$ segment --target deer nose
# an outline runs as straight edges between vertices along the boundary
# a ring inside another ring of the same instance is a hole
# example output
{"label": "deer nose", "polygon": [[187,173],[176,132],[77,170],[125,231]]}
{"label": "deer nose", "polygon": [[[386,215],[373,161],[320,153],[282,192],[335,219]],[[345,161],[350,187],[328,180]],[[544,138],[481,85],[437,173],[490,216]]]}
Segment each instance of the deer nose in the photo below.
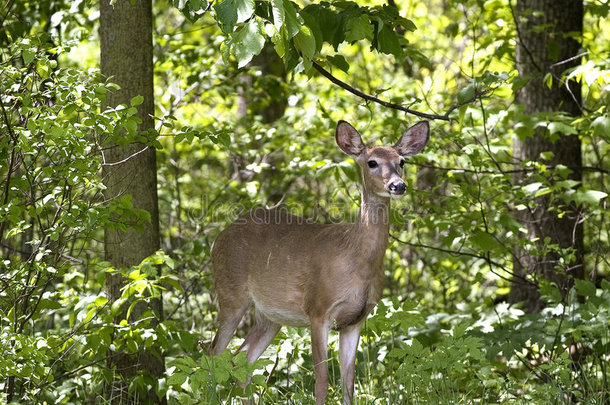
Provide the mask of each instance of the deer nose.
{"label": "deer nose", "polygon": [[404,182],[402,181],[396,181],[391,183],[390,183],[388,187],[389,192],[393,194],[400,195],[404,194],[406,190],[406,186]]}

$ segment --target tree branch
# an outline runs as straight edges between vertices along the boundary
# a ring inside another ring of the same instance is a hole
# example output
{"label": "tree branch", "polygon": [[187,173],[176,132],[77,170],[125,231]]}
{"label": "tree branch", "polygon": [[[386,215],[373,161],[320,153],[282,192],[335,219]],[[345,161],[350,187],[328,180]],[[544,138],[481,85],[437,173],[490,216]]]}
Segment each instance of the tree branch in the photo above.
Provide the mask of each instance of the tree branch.
{"label": "tree branch", "polygon": [[509,0],[508,4],[513,18],[513,22],[514,22],[517,35],[517,41],[521,42],[522,46],[526,53],[528,58],[536,70],[543,74],[542,68],[538,64],[533,54],[530,50],[525,41],[521,31],[519,22],[517,16],[513,7],[512,0]]}
{"label": "tree branch", "polygon": [[[3,193],[2,205],[6,205],[8,202],[10,191],[10,185],[11,179],[14,169],[16,151],[18,146],[19,139],[14,132],[11,123],[7,114],[5,106],[0,97],[0,105],[2,112],[2,116],[5,123],[10,136],[9,144],[13,140],[14,145],[11,149],[7,173],[4,186]],[[7,221],[3,220],[0,224],[0,243],[2,240],[5,227]]]}
{"label": "tree branch", "polygon": [[513,280],[495,271],[491,267],[491,272],[500,278],[506,281],[514,281],[514,279],[520,279],[524,284],[537,285],[524,277],[516,274],[498,262],[492,260],[488,257],[474,253],[459,251],[455,251],[434,246],[402,240],[395,235],[390,233],[390,237],[399,243],[416,248],[421,248],[434,250],[456,256],[466,256],[485,261],[489,264],[492,264],[496,267],[502,270],[513,277]]}
{"label": "tree branch", "polygon": [[471,103],[486,93],[486,91],[481,92],[477,92],[470,98],[451,107],[442,115],[425,113],[411,109],[402,105],[386,101],[369,94],[365,93],[338,79],[316,62],[312,61],[313,67],[321,74],[335,84],[353,94],[368,101],[371,101],[379,104],[385,107],[397,110],[423,118],[433,120],[439,120],[450,121],[449,115],[455,110],[464,105]]}

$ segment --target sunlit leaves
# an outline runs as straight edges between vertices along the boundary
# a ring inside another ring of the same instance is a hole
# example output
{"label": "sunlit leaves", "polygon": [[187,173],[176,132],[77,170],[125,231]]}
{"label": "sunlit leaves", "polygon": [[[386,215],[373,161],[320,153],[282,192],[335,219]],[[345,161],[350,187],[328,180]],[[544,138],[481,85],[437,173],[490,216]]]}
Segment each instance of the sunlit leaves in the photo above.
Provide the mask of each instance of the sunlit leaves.
{"label": "sunlit leaves", "polygon": [[248,64],[255,55],[259,54],[263,47],[265,42],[263,35],[262,23],[257,19],[252,19],[236,31],[231,40],[230,46],[234,53],[238,61],[238,67],[243,67]]}
{"label": "sunlit leaves", "polygon": [[311,67],[311,59],[313,59],[316,49],[316,41],[310,30],[308,26],[303,26],[300,30],[296,35],[294,39],[294,44],[296,48],[301,54],[303,58],[307,68]]}
{"label": "sunlit leaves", "polygon": [[271,0],[273,19],[273,23],[277,30],[284,30],[288,39],[292,38],[299,32],[302,25],[302,21],[296,12],[295,5],[289,0]]}
{"label": "sunlit leaves", "polygon": [[[336,49],[343,42],[353,43],[363,40],[370,42],[372,47],[382,53],[391,54],[398,58],[402,57],[405,43],[398,32],[402,30],[412,31],[416,28],[411,21],[399,15],[395,7],[362,7],[353,2],[346,2],[311,4],[302,9],[290,0],[272,0],[268,3],[264,2],[255,7],[253,1],[239,0],[224,0],[214,5],[216,19],[223,32],[230,35],[229,45],[225,49],[225,62],[230,54],[234,55],[240,67],[244,67],[255,53],[259,46],[260,37],[257,29],[255,37],[249,45],[244,45],[244,36],[254,32],[250,26],[253,20],[259,21],[266,27],[263,31],[273,43],[278,55],[282,58],[287,69],[291,70],[299,66],[298,71],[310,69],[311,61],[321,51],[324,41]],[[341,68],[348,71],[347,62],[342,64]]]}
{"label": "sunlit leaves", "polygon": [[225,0],[215,3],[214,7],[219,24],[223,31],[227,33],[231,33],[236,23],[241,23],[247,21],[252,15],[254,11],[254,0]]}
{"label": "sunlit leaves", "polygon": [[550,122],[547,126],[550,135],[560,134],[563,135],[569,135],[576,134],[577,130],[572,126],[562,122]]}
{"label": "sunlit leaves", "polygon": [[592,207],[597,207],[603,199],[605,199],[608,195],[608,193],[601,191],[596,190],[592,190],[576,189],[569,193],[569,198],[574,201],[578,204],[584,204],[588,205]]}
{"label": "sunlit leaves", "polygon": [[597,116],[593,121],[591,125],[594,135],[599,136],[606,136],[606,137],[610,136],[610,116]]}
{"label": "sunlit leaves", "polygon": [[[15,361],[14,367],[27,371],[27,381],[15,379],[16,387],[22,391],[23,399],[30,398],[31,391],[21,387],[43,384],[53,377],[46,361],[32,368],[29,364],[32,359],[44,360],[49,355],[64,365],[76,362],[96,362],[109,348],[111,329],[98,324],[105,315],[105,323],[112,324],[106,297],[89,292],[83,271],[99,286],[98,275],[89,267],[88,253],[76,258],[96,243],[91,240],[101,237],[102,228],[125,229],[133,220],[135,226],[150,220],[150,212],[133,208],[128,193],[113,201],[104,201],[101,172],[104,165],[104,140],[155,142],[155,134],[138,133],[137,107],[145,100],[140,96],[133,97],[127,105],[101,110],[106,94],[117,89],[116,85],[102,82],[98,70],[80,70],[70,67],[60,67],[56,59],[69,49],[42,42],[33,47],[31,41],[15,41],[6,52],[17,56],[3,67],[0,79],[3,112],[0,125],[9,136],[2,137],[0,153],[12,166],[0,164],[0,175],[7,186],[0,190],[0,223],[3,259],[1,263],[4,287],[0,293],[0,314],[11,314],[11,328],[0,331],[0,347],[11,348],[22,336],[39,334],[34,324],[54,325],[45,328],[45,339],[38,339],[27,348],[19,348],[23,355]],[[0,369],[1,379],[18,377],[5,362]],[[142,337],[135,346],[151,344],[150,331],[141,331],[149,337]],[[18,57],[20,50],[29,66],[23,67]],[[4,350],[1,357],[9,359],[13,356]],[[73,327],[79,327],[78,338],[74,337]],[[132,291],[139,291],[139,285]]]}
{"label": "sunlit leaves", "polygon": [[210,5],[209,1],[203,0],[173,0],[173,5],[177,8],[191,21],[196,21],[209,9]]}

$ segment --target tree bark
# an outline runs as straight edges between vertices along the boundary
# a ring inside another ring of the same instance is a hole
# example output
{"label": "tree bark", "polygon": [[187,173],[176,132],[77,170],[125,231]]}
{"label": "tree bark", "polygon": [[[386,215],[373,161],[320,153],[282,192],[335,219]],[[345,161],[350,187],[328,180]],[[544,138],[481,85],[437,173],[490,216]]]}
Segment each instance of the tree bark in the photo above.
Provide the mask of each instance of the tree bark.
{"label": "tree bark", "polygon": [[[134,96],[143,96],[143,103],[138,106],[138,116],[142,121],[137,131],[143,132],[154,127],[152,16],[152,0],[137,0],[133,5],[131,1],[120,0],[111,5],[109,0],[100,0],[101,73],[119,86],[121,90],[107,93],[104,108],[124,104],[128,105]],[[156,149],[140,143],[134,143],[124,146],[110,145],[104,150],[105,164],[103,173],[106,201],[130,194],[133,208],[145,210],[150,214],[150,222],[142,223],[143,231],[130,227],[126,232],[115,229],[106,229],[104,242],[106,259],[116,268],[123,268],[137,265],[160,248],[157,189]],[[164,363],[161,351],[142,350],[136,355],[116,353],[109,357],[108,365],[114,370],[115,379],[109,388],[111,403],[165,403],[165,398],[158,398],[156,391],[157,383],[164,371]],[[115,274],[106,274],[106,293],[111,302],[119,298],[125,282],[122,276]],[[142,373],[149,379],[152,387],[146,395],[128,393],[129,378]],[[134,321],[147,309],[145,305],[139,305],[132,311],[129,321]],[[151,306],[160,319],[162,315],[161,300],[154,300]]]}
{"label": "tree bark", "polygon": [[[563,71],[580,63],[578,56],[580,45],[576,38],[582,37],[583,23],[583,3],[575,0],[518,0],[515,12],[517,31],[516,64],[520,78],[527,80],[526,84],[516,92],[516,103],[524,106],[524,114],[562,112],[575,117],[581,114],[581,84],[573,81],[563,83],[559,80]],[[542,247],[546,238],[561,249],[573,248],[575,259],[561,265],[559,253],[550,253],[542,257],[533,255],[522,249],[515,249],[514,278],[508,298],[510,302],[524,302],[525,311],[534,312],[544,307],[536,284],[525,283],[524,278],[532,274],[535,279],[540,276],[551,282],[556,283],[562,293],[566,293],[574,277],[582,278],[584,274],[584,256],[583,229],[578,210],[574,204],[564,207],[566,213],[561,217],[550,205],[550,200],[547,196],[536,199],[530,209],[519,212],[516,216],[527,229],[529,239],[537,239],[537,246]],[[581,169],[582,165],[581,144],[579,136],[562,134],[554,141],[542,130],[538,130],[533,137],[524,139],[514,138],[514,155],[517,161],[541,161],[550,166],[564,165],[572,170],[570,178],[579,182],[582,178]],[[541,152],[552,152],[554,156],[549,160],[542,160]],[[544,82],[547,74],[554,75],[551,88]],[[523,185],[525,180],[523,175],[517,175],[514,182],[518,185]]]}

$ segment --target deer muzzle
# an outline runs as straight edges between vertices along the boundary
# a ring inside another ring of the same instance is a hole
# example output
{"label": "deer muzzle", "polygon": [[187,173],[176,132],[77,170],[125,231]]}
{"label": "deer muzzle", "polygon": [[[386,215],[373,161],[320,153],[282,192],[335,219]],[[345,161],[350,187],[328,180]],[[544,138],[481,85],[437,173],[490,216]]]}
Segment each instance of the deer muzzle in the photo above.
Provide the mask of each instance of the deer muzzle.
{"label": "deer muzzle", "polygon": [[388,183],[387,188],[390,194],[395,195],[403,195],[406,191],[406,184],[401,180],[395,180]]}

